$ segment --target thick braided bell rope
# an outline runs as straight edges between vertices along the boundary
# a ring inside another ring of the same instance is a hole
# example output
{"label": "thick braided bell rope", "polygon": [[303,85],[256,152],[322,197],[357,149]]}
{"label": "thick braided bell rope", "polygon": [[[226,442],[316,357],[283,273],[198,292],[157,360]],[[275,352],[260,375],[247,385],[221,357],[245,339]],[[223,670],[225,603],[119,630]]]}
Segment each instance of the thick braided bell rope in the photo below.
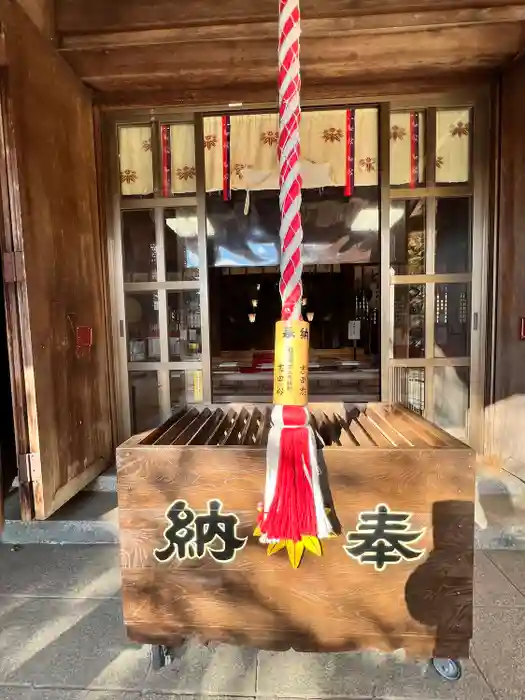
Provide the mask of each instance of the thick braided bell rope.
{"label": "thick braided bell rope", "polygon": [[302,282],[302,247],[303,233],[300,209],[302,198],[301,194],[302,180],[300,170],[300,120],[301,116],[300,99],[300,68],[299,53],[300,21],[299,0],[279,0],[279,146],[281,227],[280,232],[281,257],[280,268],[280,292],[282,303],[282,320],[297,320],[301,318]]}

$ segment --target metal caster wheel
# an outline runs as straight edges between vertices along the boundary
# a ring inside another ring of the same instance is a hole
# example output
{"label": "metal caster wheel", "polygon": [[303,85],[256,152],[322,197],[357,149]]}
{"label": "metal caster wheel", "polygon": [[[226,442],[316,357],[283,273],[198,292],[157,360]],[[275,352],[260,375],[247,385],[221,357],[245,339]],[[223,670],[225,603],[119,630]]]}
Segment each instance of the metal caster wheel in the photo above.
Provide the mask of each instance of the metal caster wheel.
{"label": "metal caster wheel", "polygon": [[462,673],[462,668],[460,663],[461,662],[446,658],[440,658],[432,657],[431,662],[433,667],[440,677],[448,681],[454,682],[460,680]]}
{"label": "metal caster wheel", "polygon": [[152,645],[150,649],[152,671],[159,671],[167,665],[171,663],[172,659],[171,650],[170,648],[162,645]]}

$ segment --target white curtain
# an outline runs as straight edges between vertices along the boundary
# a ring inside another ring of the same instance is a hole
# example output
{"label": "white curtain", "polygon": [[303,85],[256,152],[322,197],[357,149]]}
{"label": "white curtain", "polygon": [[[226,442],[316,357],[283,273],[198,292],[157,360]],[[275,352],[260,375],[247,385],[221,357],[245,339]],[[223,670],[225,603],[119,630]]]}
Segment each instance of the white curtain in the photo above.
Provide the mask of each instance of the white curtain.
{"label": "white curtain", "polygon": [[131,126],[129,127],[120,127],[118,131],[119,162],[120,170],[121,192],[122,196],[141,196],[153,193],[153,176],[151,126]]}
{"label": "white curtain", "polygon": [[469,109],[455,110],[437,110],[436,127],[436,183],[463,183],[469,181],[470,135],[470,113]]}
{"label": "white curtain", "polygon": [[171,192],[174,194],[192,194],[196,192],[196,176],[195,155],[194,128],[193,124],[173,124],[170,128],[171,170]]}
{"label": "white curtain", "polygon": [[355,186],[378,186],[378,109],[357,109],[355,112],[355,171],[354,182]]}
{"label": "white curtain", "polygon": [[[304,189],[314,189],[330,186],[344,187],[348,180],[349,164],[347,137],[350,137],[354,159],[353,186],[378,186],[378,110],[374,108],[361,108],[353,111],[354,120],[350,120],[346,110],[332,110],[302,113],[301,126],[301,164]],[[204,148],[207,192],[222,191],[228,171],[224,164],[229,162],[230,187],[234,190],[277,190],[279,186],[278,145],[278,114],[256,114],[252,115],[232,115],[229,119],[229,140],[225,140],[226,124],[222,117],[205,117],[204,122]],[[436,156],[436,182],[441,183],[457,183],[469,181],[469,160],[470,114],[468,109],[448,110],[437,111]],[[153,193],[153,172],[151,126],[131,126],[119,128],[119,144],[121,191],[123,195],[147,195]],[[176,194],[193,194],[196,190],[194,128],[192,124],[172,124],[169,128],[169,139],[162,141],[162,161],[169,163],[162,176],[169,174],[169,182],[163,182],[163,190]],[[414,165],[412,145],[413,124],[410,112],[391,113],[390,132],[391,185],[407,185],[413,182],[412,169]],[[425,123],[424,112],[418,112],[419,136],[417,152],[417,184],[423,183],[425,175],[424,148]],[[348,134],[351,122],[354,126],[354,133]]]}
{"label": "white curtain", "polygon": [[412,170],[412,140],[414,135],[412,112],[395,112],[390,115],[390,185],[409,186],[412,182],[423,183],[425,176],[425,161],[424,157],[425,151],[425,114],[421,112],[416,113],[419,125],[418,134],[418,140],[416,152],[418,173],[417,178],[413,179]]}
{"label": "white curtain", "polygon": [[[279,188],[278,139],[278,114],[264,115],[240,115],[231,117],[231,147],[232,189],[266,190]],[[314,189],[330,186],[345,186],[348,166],[346,145],[347,113],[341,109],[317,112],[303,112],[301,120],[301,169],[304,189]],[[354,186],[378,186],[378,118],[376,109],[357,109],[355,113],[355,133],[354,137],[355,169]]]}

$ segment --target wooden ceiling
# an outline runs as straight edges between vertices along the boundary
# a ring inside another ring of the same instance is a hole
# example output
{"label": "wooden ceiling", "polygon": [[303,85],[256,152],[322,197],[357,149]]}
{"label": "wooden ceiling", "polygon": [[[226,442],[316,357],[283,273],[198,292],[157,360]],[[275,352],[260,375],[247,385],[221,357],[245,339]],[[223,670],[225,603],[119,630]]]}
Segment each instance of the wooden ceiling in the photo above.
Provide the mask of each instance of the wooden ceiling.
{"label": "wooden ceiling", "polygon": [[[61,53],[82,80],[111,101],[125,101],[131,96],[145,104],[179,96],[205,94],[239,99],[248,92],[253,96],[275,95],[276,72],[277,0],[56,0],[56,29]],[[517,55],[525,42],[525,0],[302,0],[302,24],[301,57],[304,89],[307,93],[334,92],[353,85],[400,84],[451,79],[464,83],[468,76],[498,67]]]}

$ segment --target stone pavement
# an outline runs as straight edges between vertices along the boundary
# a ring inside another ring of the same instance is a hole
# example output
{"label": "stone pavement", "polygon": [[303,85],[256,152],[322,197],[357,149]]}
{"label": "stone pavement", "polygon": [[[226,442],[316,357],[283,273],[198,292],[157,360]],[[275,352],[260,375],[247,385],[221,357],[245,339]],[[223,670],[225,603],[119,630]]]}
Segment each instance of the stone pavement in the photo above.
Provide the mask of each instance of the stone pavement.
{"label": "stone pavement", "polygon": [[141,700],[257,698],[396,698],[424,700],[439,698],[461,700],[522,700],[525,696],[525,552],[504,551],[477,552],[476,558],[476,627],[472,660],[465,666],[463,679],[456,684],[444,682],[424,665],[405,662],[400,658],[366,654],[305,655],[293,652],[273,653],[223,646],[212,649],[188,644],[174,665],[156,674],[149,667],[148,648],[125,643],[119,597],[120,581],[117,549],[113,546],[72,546],[28,545],[16,552],[6,545],[0,547],[0,699],[5,700]]}

